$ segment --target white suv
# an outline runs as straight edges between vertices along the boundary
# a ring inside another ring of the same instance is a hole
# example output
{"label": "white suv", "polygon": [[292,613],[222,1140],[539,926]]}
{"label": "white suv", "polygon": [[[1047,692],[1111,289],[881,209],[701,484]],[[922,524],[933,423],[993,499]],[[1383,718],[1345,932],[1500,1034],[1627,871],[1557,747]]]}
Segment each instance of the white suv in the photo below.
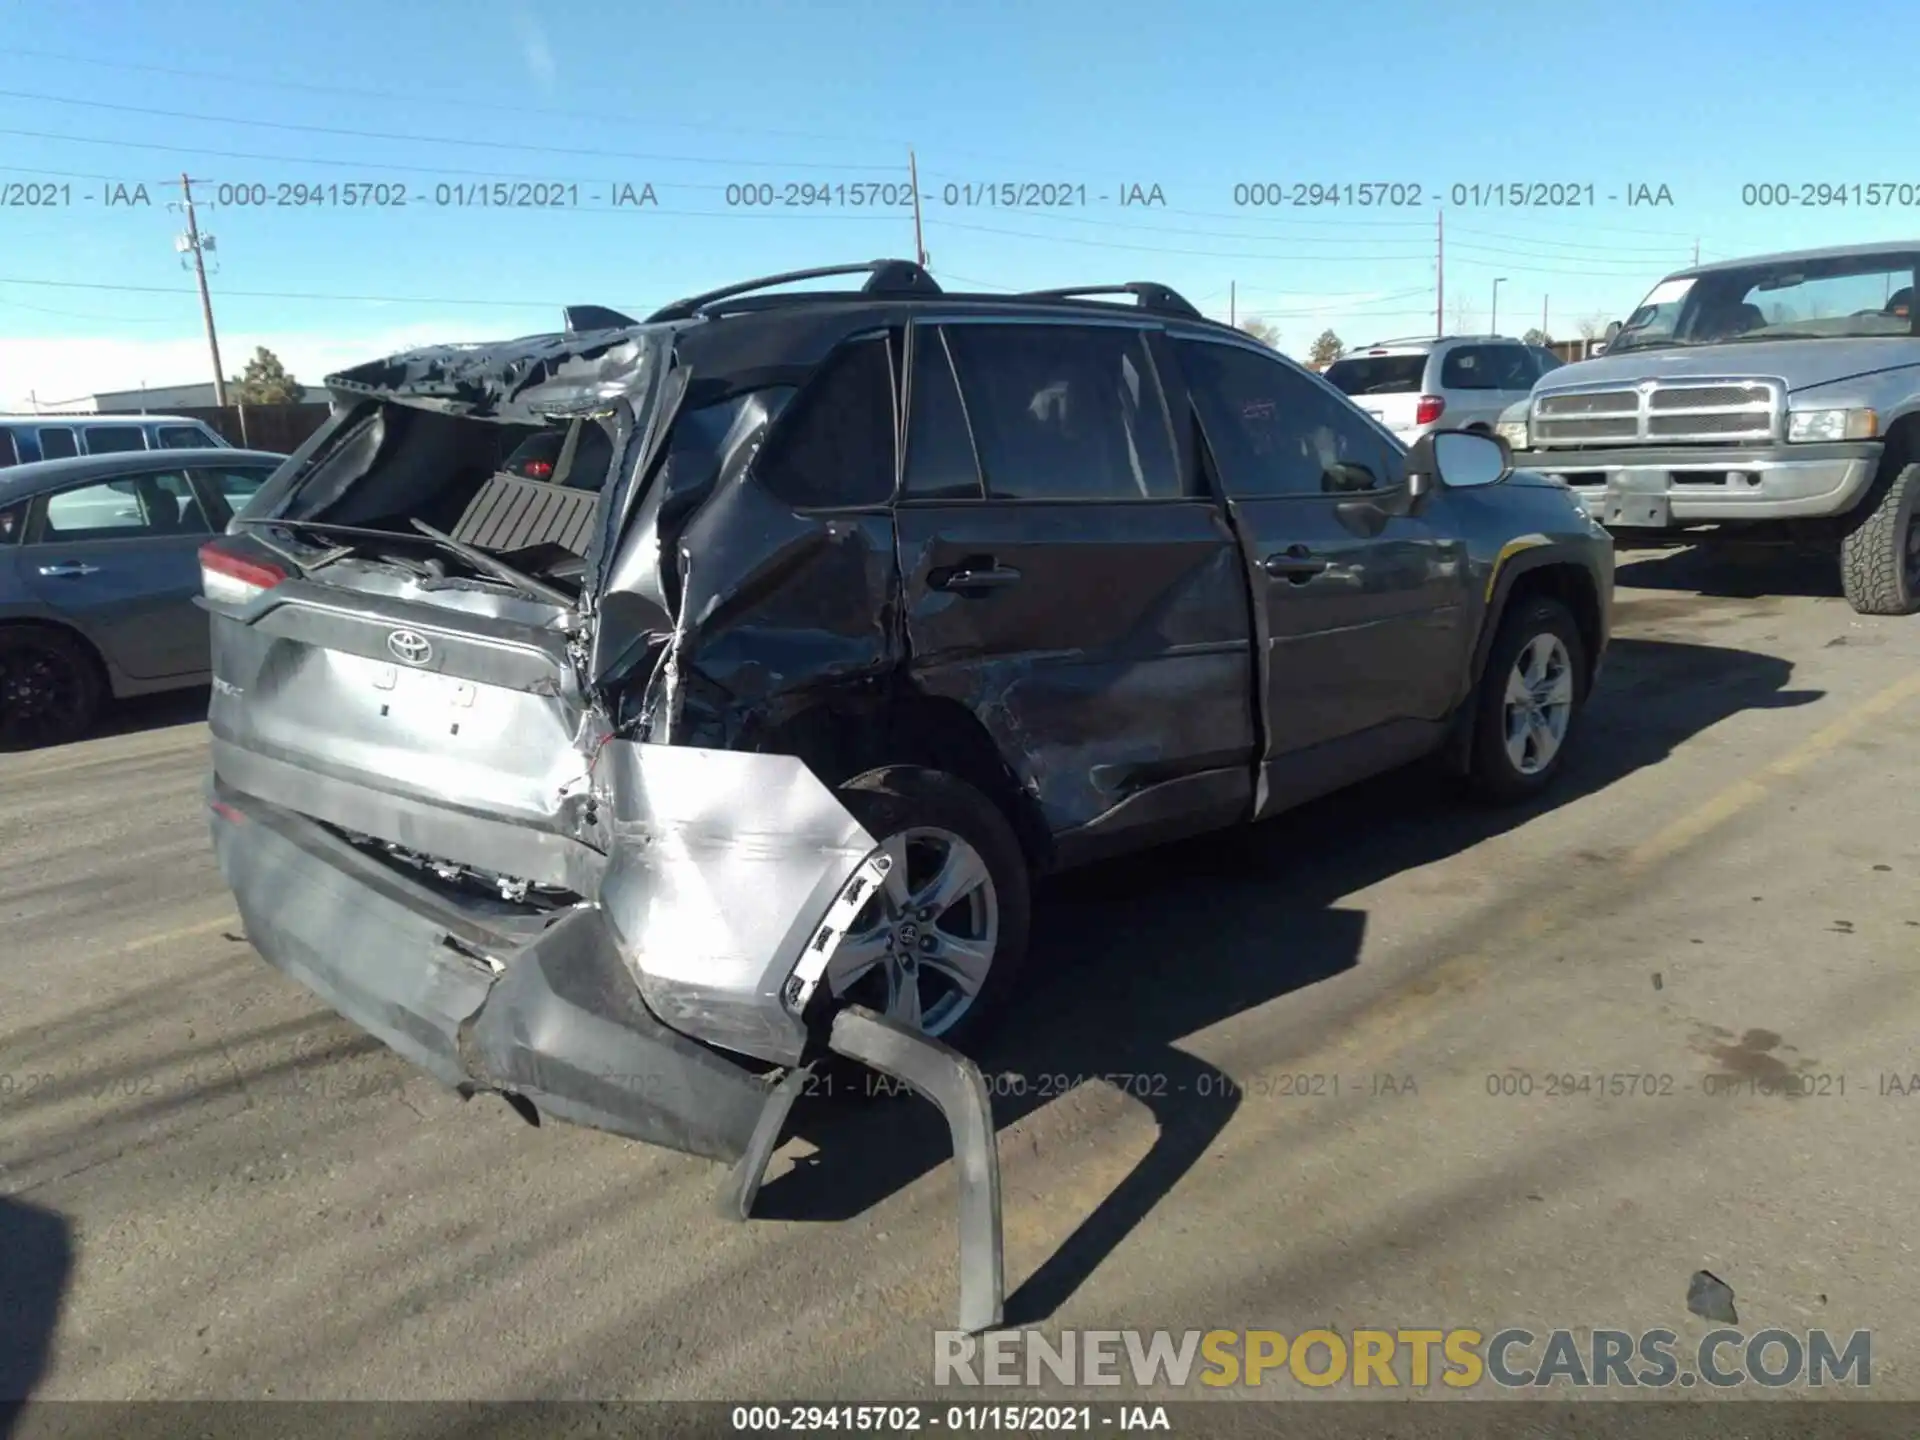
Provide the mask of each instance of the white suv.
{"label": "white suv", "polygon": [[1459,336],[1381,342],[1349,353],[1326,369],[1325,378],[1409,445],[1434,429],[1493,431],[1509,406],[1526,399],[1538,377],[1564,363],[1550,350],[1500,336]]}

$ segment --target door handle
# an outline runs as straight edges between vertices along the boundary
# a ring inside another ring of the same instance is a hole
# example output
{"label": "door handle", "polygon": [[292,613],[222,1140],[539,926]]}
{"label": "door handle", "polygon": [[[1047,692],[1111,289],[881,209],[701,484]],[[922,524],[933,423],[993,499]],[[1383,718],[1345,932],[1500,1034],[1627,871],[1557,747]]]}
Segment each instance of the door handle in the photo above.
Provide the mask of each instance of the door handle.
{"label": "door handle", "polygon": [[1267,556],[1264,562],[1264,569],[1269,576],[1276,579],[1286,579],[1295,584],[1303,583],[1330,568],[1330,562],[1312,556],[1311,552],[1304,545],[1294,545],[1283,551]]}
{"label": "door handle", "polygon": [[67,578],[88,576],[99,573],[99,567],[82,562],[58,562],[38,567],[38,574],[44,577]]}
{"label": "door handle", "polygon": [[990,563],[984,566],[966,567],[936,572],[930,577],[929,585],[938,590],[958,592],[1003,589],[1018,583],[1022,576],[1018,570]]}

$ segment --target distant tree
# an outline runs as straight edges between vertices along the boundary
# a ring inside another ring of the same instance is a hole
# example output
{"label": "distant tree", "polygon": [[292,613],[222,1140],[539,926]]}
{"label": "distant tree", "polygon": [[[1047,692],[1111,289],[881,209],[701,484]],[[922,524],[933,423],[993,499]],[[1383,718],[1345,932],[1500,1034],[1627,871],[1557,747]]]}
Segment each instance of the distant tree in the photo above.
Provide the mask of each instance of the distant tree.
{"label": "distant tree", "polygon": [[1475,333],[1477,329],[1477,308],[1469,298],[1461,293],[1456,295],[1450,307],[1449,326],[1451,334],[1464,335]]}
{"label": "distant tree", "polygon": [[257,347],[253,357],[249,359],[241,376],[235,377],[228,382],[229,403],[262,405],[299,403],[305,395],[305,388],[297,382],[274,353],[265,347]]}
{"label": "distant tree", "polygon": [[1608,313],[1596,311],[1582,318],[1578,323],[1579,331],[1583,339],[1592,340],[1599,338],[1603,333],[1609,321]]}
{"label": "distant tree", "polygon": [[1240,321],[1238,328],[1245,333],[1271,348],[1277,348],[1281,333],[1277,327],[1256,317],[1249,317]]}
{"label": "distant tree", "polygon": [[1328,365],[1342,357],[1346,350],[1344,343],[1333,329],[1327,328],[1312,342],[1309,358],[1313,364],[1323,366]]}
{"label": "distant tree", "polygon": [[1553,344],[1552,338],[1542,329],[1535,327],[1526,331],[1522,338],[1524,344],[1545,348]]}

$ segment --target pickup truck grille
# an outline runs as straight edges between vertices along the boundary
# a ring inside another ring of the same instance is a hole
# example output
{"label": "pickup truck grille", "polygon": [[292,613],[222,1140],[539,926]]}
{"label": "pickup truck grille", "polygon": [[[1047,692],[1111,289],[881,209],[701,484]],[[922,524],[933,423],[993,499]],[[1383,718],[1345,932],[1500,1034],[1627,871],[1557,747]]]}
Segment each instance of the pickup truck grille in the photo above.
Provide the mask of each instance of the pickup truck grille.
{"label": "pickup truck grille", "polygon": [[1567,448],[1642,444],[1737,443],[1765,442],[1776,438],[1785,387],[1772,380],[1711,380],[1695,382],[1652,382],[1584,390],[1552,391],[1537,396],[1532,409],[1530,442],[1538,448]]}

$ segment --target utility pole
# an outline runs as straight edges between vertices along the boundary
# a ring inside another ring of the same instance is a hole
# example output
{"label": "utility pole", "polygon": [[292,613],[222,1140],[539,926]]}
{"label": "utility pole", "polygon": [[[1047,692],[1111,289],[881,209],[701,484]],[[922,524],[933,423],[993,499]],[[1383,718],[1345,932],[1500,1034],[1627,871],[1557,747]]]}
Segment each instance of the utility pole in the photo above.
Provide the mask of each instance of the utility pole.
{"label": "utility pole", "polygon": [[1496,277],[1492,282],[1492,302],[1489,326],[1489,334],[1498,335],[1497,318],[1498,287],[1508,277]]}
{"label": "utility pole", "polygon": [[928,256],[924,246],[922,223],[921,200],[917,179],[917,161],[914,150],[910,146],[909,153],[910,185],[912,196],[916,256],[917,262],[924,270],[928,263]]}
{"label": "utility pole", "polygon": [[1444,325],[1444,211],[1436,208],[1436,339],[1441,337],[1445,334]]}
{"label": "utility pole", "polygon": [[1550,332],[1548,328],[1548,302],[1550,297],[1543,295],[1541,330],[1542,335],[1550,338]]}
{"label": "utility pole", "polygon": [[1230,327],[1237,327],[1237,281],[1230,281]]}
{"label": "utility pole", "polygon": [[1696,268],[1699,263],[1699,241],[1696,236],[1693,247],[1693,264]]}
{"label": "utility pole", "polygon": [[204,252],[215,248],[215,236],[200,234],[190,190],[190,179],[184,171],[181,176],[182,202],[187,222],[187,233],[177,239],[176,248],[182,252],[190,252],[197,278],[205,328],[213,365],[216,403],[221,409],[226,407],[226,389],[204,264]]}

